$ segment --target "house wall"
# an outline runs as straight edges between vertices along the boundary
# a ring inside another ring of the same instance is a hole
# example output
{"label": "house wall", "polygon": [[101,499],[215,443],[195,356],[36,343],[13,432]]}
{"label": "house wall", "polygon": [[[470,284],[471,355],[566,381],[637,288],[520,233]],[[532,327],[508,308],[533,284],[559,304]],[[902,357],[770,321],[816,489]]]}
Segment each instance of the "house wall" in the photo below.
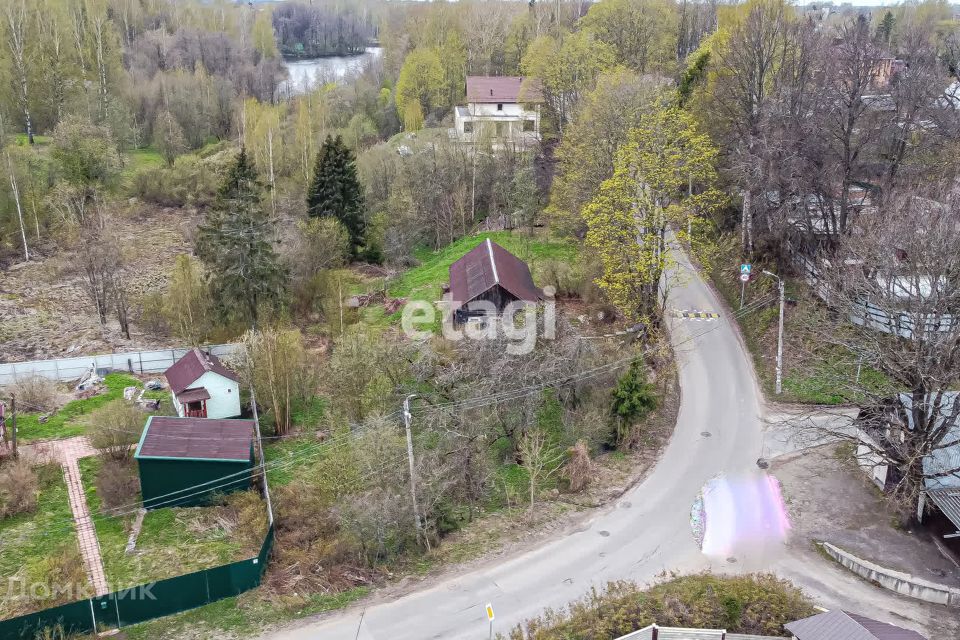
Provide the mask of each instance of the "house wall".
{"label": "house wall", "polygon": [[[526,136],[539,137],[540,118],[539,110],[525,110],[522,105],[515,103],[503,103],[503,110],[497,111],[497,104],[477,103],[472,103],[465,107],[458,107],[455,111],[455,127],[458,137],[474,138],[486,135],[497,138],[517,139]],[[523,131],[524,121],[533,121],[533,131]],[[467,132],[465,126],[467,122],[472,123],[473,131]]]}
{"label": "house wall", "polygon": [[[190,388],[197,387],[203,387],[207,389],[211,397],[206,401],[207,411],[207,418],[233,418],[241,415],[239,383],[212,371],[207,372],[190,385]],[[180,417],[184,417],[184,409],[171,392],[174,407]]]}
{"label": "house wall", "polygon": [[196,460],[138,459],[142,495],[144,507],[148,509],[176,506],[197,506],[207,503],[213,493],[226,493],[249,489],[253,465],[252,458],[247,462],[239,462]]}

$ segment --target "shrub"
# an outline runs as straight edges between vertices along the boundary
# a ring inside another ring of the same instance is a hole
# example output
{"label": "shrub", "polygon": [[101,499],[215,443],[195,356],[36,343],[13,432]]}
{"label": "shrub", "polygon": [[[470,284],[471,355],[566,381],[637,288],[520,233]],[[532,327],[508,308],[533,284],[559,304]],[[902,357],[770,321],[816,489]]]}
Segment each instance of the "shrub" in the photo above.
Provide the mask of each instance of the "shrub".
{"label": "shrub", "polygon": [[97,494],[101,501],[103,510],[107,511],[126,506],[134,502],[140,489],[138,473],[132,461],[109,458],[104,462],[97,475],[95,483]]}
{"label": "shrub", "polygon": [[515,627],[507,637],[511,640],[564,640],[568,638],[590,638],[596,640],[610,640],[655,623],[662,626],[715,629],[725,629],[730,633],[784,636],[783,624],[815,614],[811,602],[792,584],[771,574],[751,574],[740,576],[723,576],[708,574],[698,574],[674,579],[645,590],[630,582],[610,583],[604,591],[594,590],[584,598],[559,611],[550,610],[542,616]]}
{"label": "shrub", "polygon": [[37,505],[38,489],[38,479],[36,474],[27,462],[22,461],[8,462],[0,469],[0,519],[22,513],[28,513],[34,511]]}
{"label": "shrub", "polygon": [[567,481],[569,491],[576,493],[581,491],[587,487],[591,479],[593,471],[592,463],[590,459],[587,443],[583,440],[579,440],[568,452],[568,459],[563,469],[563,478]]}
{"label": "shrub", "polygon": [[646,367],[642,361],[638,359],[632,362],[629,369],[620,379],[612,395],[612,412],[617,424],[617,447],[624,449],[632,449],[639,443],[640,435],[639,430],[635,428],[637,422],[647,417],[658,406],[658,399],[655,386],[647,381],[647,374]]}
{"label": "shrub", "polygon": [[105,456],[115,460],[127,460],[133,455],[133,447],[139,440],[145,421],[145,415],[136,407],[123,399],[117,399],[97,409],[90,414],[87,419],[89,426],[87,433],[88,438],[92,446]]}
{"label": "shrub", "polygon": [[9,391],[16,394],[18,405],[24,412],[49,412],[58,408],[58,390],[55,382],[40,376],[32,376],[18,380]]}

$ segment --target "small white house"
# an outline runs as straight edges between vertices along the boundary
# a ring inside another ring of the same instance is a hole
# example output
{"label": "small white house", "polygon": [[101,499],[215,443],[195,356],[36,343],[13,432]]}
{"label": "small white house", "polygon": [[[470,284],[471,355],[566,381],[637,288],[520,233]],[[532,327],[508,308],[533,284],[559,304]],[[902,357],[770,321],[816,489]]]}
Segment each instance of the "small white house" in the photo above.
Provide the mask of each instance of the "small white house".
{"label": "small white house", "polygon": [[475,142],[487,139],[496,144],[512,143],[523,146],[534,143],[540,139],[540,104],[544,100],[536,81],[519,76],[469,76],[466,80],[466,106],[458,106],[455,110],[455,134],[460,141]]}
{"label": "small white house", "polygon": [[218,419],[241,416],[239,378],[216,357],[197,348],[193,348],[169,368],[164,373],[170,387],[173,404],[179,416]]}

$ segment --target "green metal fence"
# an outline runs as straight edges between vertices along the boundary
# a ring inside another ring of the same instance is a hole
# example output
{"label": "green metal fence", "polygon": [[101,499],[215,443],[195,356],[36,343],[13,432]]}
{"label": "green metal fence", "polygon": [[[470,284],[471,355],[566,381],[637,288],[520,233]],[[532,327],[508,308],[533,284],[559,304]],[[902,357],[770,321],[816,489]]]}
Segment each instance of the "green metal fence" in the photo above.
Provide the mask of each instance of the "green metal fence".
{"label": "green metal fence", "polygon": [[51,608],[0,622],[0,640],[13,639],[33,639],[41,630],[61,625],[67,633],[89,633],[97,630],[116,629],[188,610],[248,591],[259,586],[274,542],[274,529],[272,524],[256,557],[115,592]]}

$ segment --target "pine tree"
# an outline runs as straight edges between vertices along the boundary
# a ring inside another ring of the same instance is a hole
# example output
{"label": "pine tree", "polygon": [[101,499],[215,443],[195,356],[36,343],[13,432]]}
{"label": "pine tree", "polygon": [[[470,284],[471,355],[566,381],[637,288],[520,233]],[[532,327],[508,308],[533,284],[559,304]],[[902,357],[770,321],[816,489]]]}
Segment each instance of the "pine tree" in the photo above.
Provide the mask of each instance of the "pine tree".
{"label": "pine tree", "polygon": [[307,196],[308,216],[313,217],[334,217],[342,223],[349,233],[352,252],[357,255],[364,242],[365,224],[363,217],[364,203],[362,189],[358,178],[353,154],[339,135],[335,138],[328,135],[316,159],[313,178]]}
{"label": "pine tree", "polygon": [[219,315],[224,319],[256,324],[261,307],[277,308],[283,300],[287,273],[272,245],[273,226],[261,203],[263,188],[245,151],[243,148],[219,190],[216,201],[208,213],[205,223],[199,226],[195,252],[205,265],[210,296]]}

